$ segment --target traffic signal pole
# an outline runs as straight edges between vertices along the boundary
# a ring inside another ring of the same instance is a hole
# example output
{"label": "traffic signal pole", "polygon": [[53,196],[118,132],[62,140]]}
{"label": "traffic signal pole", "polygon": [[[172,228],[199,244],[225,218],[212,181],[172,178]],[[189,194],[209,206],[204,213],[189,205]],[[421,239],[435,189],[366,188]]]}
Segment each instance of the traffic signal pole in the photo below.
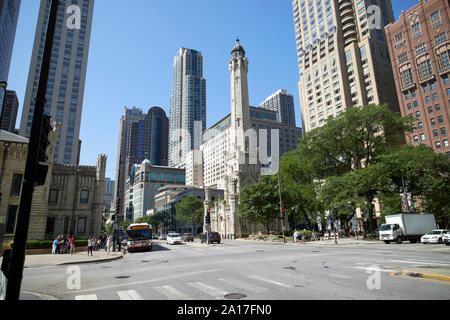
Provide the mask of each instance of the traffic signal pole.
{"label": "traffic signal pole", "polygon": [[39,82],[33,119],[29,141],[27,157],[21,194],[16,227],[9,268],[9,274],[6,295],[6,300],[13,301],[19,300],[25,257],[26,244],[27,240],[32,200],[35,182],[35,175],[38,164],[38,157],[44,109],[46,102],[45,98],[46,94],[50,63],[57,13],[59,4],[59,0],[52,0],[44,50]]}

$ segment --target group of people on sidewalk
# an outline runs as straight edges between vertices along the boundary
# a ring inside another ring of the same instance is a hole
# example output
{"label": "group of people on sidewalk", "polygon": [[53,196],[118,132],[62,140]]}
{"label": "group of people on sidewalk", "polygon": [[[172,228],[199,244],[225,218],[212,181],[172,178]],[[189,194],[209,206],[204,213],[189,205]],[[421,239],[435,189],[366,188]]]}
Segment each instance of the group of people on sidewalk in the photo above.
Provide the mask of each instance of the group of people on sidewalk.
{"label": "group of people on sidewalk", "polygon": [[[72,254],[76,253],[75,248],[75,240],[73,235],[69,235],[65,236],[59,234],[52,244],[52,254],[63,254],[68,253]],[[87,255],[93,256],[93,251],[105,250],[108,254],[112,251],[113,243],[113,239],[112,235],[108,236],[105,234],[100,236],[99,235],[97,241],[95,237],[91,236],[88,238],[88,248]]]}
{"label": "group of people on sidewalk", "polygon": [[53,241],[52,246],[52,254],[64,254],[68,252],[71,254],[75,253],[75,240],[73,235],[68,236],[70,235],[65,236],[61,235],[57,235],[59,236]]}
{"label": "group of people on sidewalk", "polygon": [[88,250],[87,254],[93,256],[93,251],[105,250],[108,254],[110,254],[112,250],[113,244],[113,239],[112,235],[107,236],[105,233],[104,235],[100,235],[96,241],[96,238],[92,236],[89,237],[88,242]]}

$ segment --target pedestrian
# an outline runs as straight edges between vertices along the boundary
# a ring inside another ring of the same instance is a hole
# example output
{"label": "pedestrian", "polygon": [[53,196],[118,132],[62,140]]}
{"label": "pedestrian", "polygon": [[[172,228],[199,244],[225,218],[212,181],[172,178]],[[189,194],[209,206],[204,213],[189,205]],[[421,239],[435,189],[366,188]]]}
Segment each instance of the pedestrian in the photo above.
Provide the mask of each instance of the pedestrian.
{"label": "pedestrian", "polygon": [[93,248],[95,244],[95,241],[93,237],[91,235],[88,240],[88,257],[90,252],[91,256],[93,256]]}
{"label": "pedestrian", "polygon": [[112,245],[112,238],[110,235],[107,240],[107,253],[109,256],[110,251],[111,253]]}
{"label": "pedestrian", "polygon": [[70,254],[75,253],[76,253],[75,250],[75,240],[73,235],[69,238],[71,238],[70,243],[71,244],[70,247]]}
{"label": "pedestrian", "polygon": [[293,238],[293,242],[296,243],[299,235],[299,233],[295,228]]}
{"label": "pedestrian", "polygon": [[53,242],[52,247],[52,254],[56,254],[57,247],[58,241],[57,237]]}

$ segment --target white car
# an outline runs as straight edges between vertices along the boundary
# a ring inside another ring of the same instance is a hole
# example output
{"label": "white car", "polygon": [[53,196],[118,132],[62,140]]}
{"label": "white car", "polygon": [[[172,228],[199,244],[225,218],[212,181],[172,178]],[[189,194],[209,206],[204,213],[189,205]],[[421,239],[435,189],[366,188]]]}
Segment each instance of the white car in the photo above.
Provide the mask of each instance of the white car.
{"label": "white car", "polygon": [[450,232],[449,232],[443,236],[443,243],[448,246],[450,246]]}
{"label": "white car", "polygon": [[443,243],[443,239],[444,235],[446,235],[450,233],[450,230],[444,229],[437,229],[429,232],[423,236],[421,238],[421,242],[425,244],[428,243]]}
{"label": "white car", "polygon": [[171,245],[174,244],[181,244],[182,242],[182,238],[180,234],[178,233],[169,233],[167,236],[167,244]]}

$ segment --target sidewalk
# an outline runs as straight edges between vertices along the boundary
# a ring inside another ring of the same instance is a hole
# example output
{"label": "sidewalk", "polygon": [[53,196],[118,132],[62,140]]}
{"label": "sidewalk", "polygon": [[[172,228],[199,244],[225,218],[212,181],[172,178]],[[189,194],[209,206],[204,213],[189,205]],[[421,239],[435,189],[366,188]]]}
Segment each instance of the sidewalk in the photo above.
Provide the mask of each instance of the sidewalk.
{"label": "sidewalk", "polygon": [[[101,262],[114,260],[119,259],[123,257],[123,252],[112,252],[108,255],[103,249],[99,251],[94,251],[92,256],[88,256],[86,252],[79,252],[73,255],[67,254],[57,254],[27,255],[25,258],[25,268],[29,267],[28,268],[44,266],[51,266],[71,264],[89,263],[96,262]],[[2,259],[0,258],[0,264]]]}

